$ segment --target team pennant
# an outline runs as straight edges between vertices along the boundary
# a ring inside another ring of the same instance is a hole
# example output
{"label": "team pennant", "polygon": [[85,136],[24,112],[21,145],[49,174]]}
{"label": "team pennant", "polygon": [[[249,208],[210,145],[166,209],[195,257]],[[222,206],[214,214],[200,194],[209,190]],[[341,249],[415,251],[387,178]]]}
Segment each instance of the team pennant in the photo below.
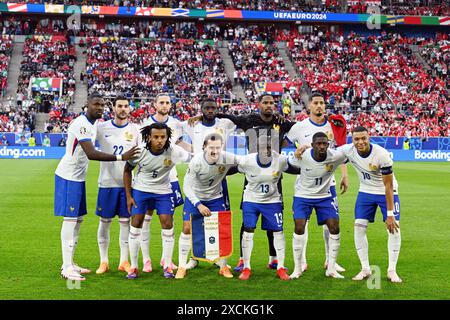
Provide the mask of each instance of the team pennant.
{"label": "team pennant", "polygon": [[198,260],[214,263],[223,258],[231,256],[233,251],[232,238],[232,215],[231,211],[214,211],[210,217],[205,217],[199,213],[191,215],[192,235],[192,249],[193,257]]}

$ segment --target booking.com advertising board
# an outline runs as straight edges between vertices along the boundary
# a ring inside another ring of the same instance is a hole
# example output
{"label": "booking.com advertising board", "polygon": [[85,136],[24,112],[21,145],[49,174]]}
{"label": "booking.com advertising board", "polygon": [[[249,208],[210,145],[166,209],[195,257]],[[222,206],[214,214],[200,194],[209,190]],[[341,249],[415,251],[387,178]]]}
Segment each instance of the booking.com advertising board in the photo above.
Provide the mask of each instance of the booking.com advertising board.
{"label": "booking.com advertising board", "polygon": [[[450,162],[450,137],[436,138],[430,138],[425,141],[414,138],[410,140],[410,148],[413,150],[402,150],[403,142],[403,138],[389,137],[372,137],[371,142],[382,146],[388,149],[394,161],[438,162]],[[65,147],[46,147],[38,146],[34,147],[18,146],[0,146],[0,159],[61,159],[65,152]],[[246,153],[245,140],[243,136],[231,136],[227,143],[227,151],[237,154],[242,155]],[[296,150],[292,147],[288,147],[282,150],[282,154],[290,155]],[[351,142],[349,138],[348,142]]]}

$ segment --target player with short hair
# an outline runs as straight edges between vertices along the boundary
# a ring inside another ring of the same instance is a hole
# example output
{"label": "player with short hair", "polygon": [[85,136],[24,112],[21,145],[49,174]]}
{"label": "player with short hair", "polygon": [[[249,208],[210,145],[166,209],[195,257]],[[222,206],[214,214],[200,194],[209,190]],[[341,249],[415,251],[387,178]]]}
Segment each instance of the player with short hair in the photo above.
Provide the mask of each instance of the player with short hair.
{"label": "player with short hair", "polygon": [[272,231],[274,236],[274,245],[278,261],[277,268],[277,276],[282,280],[291,280],[284,266],[285,254],[285,239],[283,229],[283,212],[281,195],[278,190],[277,184],[281,176],[281,172],[286,171],[289,167],[287,157],[281,155],[272,150],[272,146],[271,136],[260,136],[258,140],[257,153],[252,153],[245,156],[239,161],[238,170],[244,174],[248,182],[244,189],[242,206],[244,230],[241,247],[243,252],[244,267],[239,278],[241,280],[248,280],[251,275],[251,268],[250,259],[253,248],[254,235],[259,215],[262,215],[262,227],[266,230]]}
{"label": "player with short hair", "polygon": [[[257,152],[256,147],[259,136],[267,136],[271,132],[272,137],[278,136],[278,139],[274,139],[273,150],[280,153],[281,149],[286,133],[294,126],[295,122],[286,121],[274,113],[276,109],[275,102],[273,96],[269,94],[262,94],[258,99],[258,104],[259,113],[254,113],[244,116],[236,116],[225,114],[217,114],[217,118],[225,118],[231,120],[237,127],[245,132],[246,136],[248,152],[253,153]],[[267,231],[267,237],[269,245],[269,261],[267,267],[271,269],[277,269],[277,262],[276,251],[273,244],[274,239],[272,231]],[[237,265],[233,271],[240,272],[244,269],[243,253],[241,248],[240,258]],[[278,190],[282,196],[282,176],[278,183]],[[240,233],[240,243],[242,243],[242,236],[244,231],[244,227],[242,223]],[[244,188],[247,183],[244,179]]]}
{"label": "player with short hair", "polygon": [[[190,146],[182,141],[182,127],[180,121],[169,115],[172,106],[171,99],[168,93],[159,93],[155,98],[154,104],[156,111],[156,113],[152,115],[144,122],[143,127],[148,126],[154,123],[162,123],[167,125],[171,130],[171,143],[179,145],[186,150],[189,150]],[[150,243],[151,235],[150,230],[153,213],[150,211],[146,213],[142,229],[141,238],[142,236],[141,245],[141,249],[144,263],[143,272],[152,272],[152,264],[150,256]],[[173,167],[170,173],[170,179],[175,201],[175,208],[182,205],[184,203],[178,178],[176,167]],[[172,263],[170,267],[174,270],[178,267]],[[164,265],[163,257],[160,259],[160,266]]]}
{"label": "player with short hair", "polygon": [[[99,188],[96,213],[100,218],[97,237],[100,254],[100,265],[96,272],[98,274],[103,274],[109,270],[108,248],[110,241],[110,228],[112,220],[116,214],[119,218],[120,232],[119,236],[120,252],[120,262],[118,270],[128,272],[130,265],[128,260],[129,252],[128,237],[129,239],[130,217],[127,208],[126,196],[123,181],[123,173],[125,162],[120,162],[101,162],[98,182]],[[123,151],[139,144],[140,131],[137,125],[129,122],[128,119],[131,111],[128,99],[122,96],[118,96],[115,100],[113,105],[114,119],[107,121],[98,124],[96,137],[100,148],[104,152],[111,153],[115,155],[121,155]]]}
{"label": "player with short hair", "polygon": [[367,129],[363,127],[356,127],[352,133],[352,144],[348,144],[339,148],[338,151],[343,153],[353,165],[359,177],[360,183],[359,191],[355,206],[355,223],[354,228],[355,246],[363,269],[352,280],[360,281],[371,276],[368,253],[368,242],[366,233],[369,222],[374,223],[377,207],[380,207],[388,233],[388,243],[389,265],[387,273],[387,277],[391,282],[398,283],[402,282],[396,271],[396,267],[399,255],[401,244],[401,237],[399,224],[400,216],[400,202],[398,194],[398,184],[393,171],[393,162],[388,151],[382,147],[378,145],[370,143],[370,137]]}
{"label": "player with short hair", "polygon": [[[222,135],[215,133],[207,135],[204,139],[203,153],[196,154],[191,161],[184,180],[183,189],[186,197],[186,201],[183,209],[185,215],[200,214],[204,216],[210,216],[212,211],[226,211],[223,193],[222,182],[230,168],[236,166],[236,161],[237,157],[232,154],[223,151],[223,140]],[[180,256],[179,267],[176,276],[177,280],[186,277],[186,264],[187,256],[191,247],[186,241],[180,248]],[[227,278],[232,278],[233,276],[225,258],[221,258],[217,263],[220,267],[219,274]]]}
{"label": "player with short hair", "polygon": [[86,114],[78,117],[69,125],[68,132],[68,136],[65,154],[59,163],[55,173],[55,181],[54,212],[55,216],[64,216],[61,232],[62,254],[63,262],[61,276],[66,279],[84,281],[85,277],[81,275],[91,271],[78,266],[73,262],[73,258],[78,241],[81,224],[83,220],[83,216],[87,214],[85,183],[89,160],[106,161],[116,161],[129,160],[136,157],[139,152],[138,146],[134,146],[129,150],[121,155],[117,155],[101,152],[96,150],[94,145],[96,129],[96,121],[102,117],[105,103],[102,96],[98,93],[94,92],[88,98],[88,105]]}
{"label": "player with short hair", "polygon": [[[331,143],[330,147],[334,149],[337,145],[336,138],[333,133],[332,123],[325,113],[325,101],[323,95],[319,93],[314,93],[309,97],[308,106],[310,114],[308,118],[295,124],[287,134],[286,139],[295,145],[300,146],[311,145],[313,135],[318,132],[324,132],[328,137]],[[325,247],[325,257],[324,268],[327,269],[328,262],[329,242],[329,232],[327,224],[323,224],[323,235]],[[346,165],[341,165],[342,176],[340,184],[341,194],[345,193],[348,188],[348,175]],[[305,228],[305,236],[306,240],[303,252],[302,261],[302,271],[307,271],[306,250],[308,239],[308,221]],[[331,185],[331,192],[337,204],[337,196],[334,176]],[[345,272],[344,268],[337,264],[335,269],[339,272]],[[300,175],[297,179],[301,179]]]}
{"label": "player with short hair", "polygon": [[[138,257],[141,238],[141,231],[144,220],[145,214],[150,211],[156,210],[160,220],[162,229],[161,233],[163,246],[164,270],[164,278],[173,278],[174,276],[171,266],[174,243],[173,216],[175,208],[175,199],[170,181],[170,173],[176,164],[189,161],[191,154],[179,146],[171,144],[171,129],[164,123],[154,123],[141,129],[143,142],[145,146],[139,158],[126,163],[123,176],[126,193],[128,210],[132,216],[129,240],[131,263],[130,270],[127,275],[128,279],[134,279],[138,277]],[[138,169],[132,182],[132,171],[137,165]]]}
{"label": "player with short hair", "polygon": [[291,157],[289,160],[290,164],[301,169],[301,173],[296,181],[294,201],[293,205],[295,228],[293,236],[293,251],[295,267],[293,272],[290,277],[293,279],[298,278],[303,274],[301,259],[306,245],[307,235],[305,232],[306,224],[314,208],[319,225],[327,224],[330,233],[329,244],[329,261],[325,275],[328,277],[339,278],[345,278],[336,271],[336,261],[340,245],[340,238],[338,206],[333,195],[330,190],[330,185],[333,179],[333,174],[339,165],[345,162],[345,156],[337,154],[334,150],[329,149],[329,143],[328,136],[322,132],[316,132],[312,138],[312,148],[306,149],[302,155],[297,157]]}
{"label": "player with short hair", "polygon": [[[225,149],[226,142],[231,133],[235,131],[236,127],[233,122],[227,119],[220,119],[216,117],[218,107],[216,101],[211,98],[204,98],[201,103],[201,108],[202,114],[201,121],[197,122],[194,126],[189,125],[189,121],[182,122],[183,131],[191,140],[191,149],[194,155],[199,153],[203,154],[204,140],[206,136],[212,133],[216,133],[221,135],[224,141],[223,145]],[[183,229],[180,235],[179,242],[179,248],[190,246],[191,241],[190,228],[190,214],[183,214]],[[222,183],[223,193],[224,193],[226,210],[230,210],[227,181],[225,177]],[[196,267],[198,263],[195,259],[191,258],[189,262],[185,265],[186,271]],[[182,254],[184,254],[182,250],[179,250],[179,261],[183,260]],[[227,173],[229,174],[231,170]]]}

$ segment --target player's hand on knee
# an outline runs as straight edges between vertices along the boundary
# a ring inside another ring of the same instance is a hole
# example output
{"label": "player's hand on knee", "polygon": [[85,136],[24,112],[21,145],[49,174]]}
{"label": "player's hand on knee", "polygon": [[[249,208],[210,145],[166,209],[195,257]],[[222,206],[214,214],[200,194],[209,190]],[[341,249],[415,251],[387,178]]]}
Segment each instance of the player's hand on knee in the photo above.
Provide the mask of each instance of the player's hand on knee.
{"label": "player's hand on knee", "polygon": [[132,198],[127,198],[127,203],[128,213],[132,214],[131,213],[131,209],[134,205],[135,208],[137,208],[137,206],[134,200],[134,198],[130,197]]}
{"label": "player's hand on knee", "polygon": [[391,234],[398,232],[399,226],[395,220],[395,217],[390,216],[392,217],[387,217],[386,221],[386,225],[388,230]]}
{"label": "player's hand on knee", "polygon": [[202,204],[201,203],[198,207],[199,212],[204,216],[211,216],[211,210],[210,212],[209,208]]}
{"label": "player's hand on knee", "polygon": [[137,159],[139,156],[141,152],[141,151],[138,146],[133,146],[133,147],[122,155],[122,160],[126,161],[132,159]]}

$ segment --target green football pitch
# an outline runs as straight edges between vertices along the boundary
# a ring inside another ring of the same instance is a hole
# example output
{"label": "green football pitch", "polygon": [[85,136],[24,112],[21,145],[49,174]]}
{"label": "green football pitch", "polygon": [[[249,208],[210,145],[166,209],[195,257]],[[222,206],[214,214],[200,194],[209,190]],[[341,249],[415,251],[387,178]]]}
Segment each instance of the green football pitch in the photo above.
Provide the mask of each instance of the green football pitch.
{"label": "green football pitch", "polygon": [[[0,188],[0,299],[245,299],[428,299],[450,299],[450,257],[449,253],[450,235],[450,163],[395,163],[395,173],[400,185],[402,246],[397,270],[404,282],[400,284],[389,283],[385,277],[388,263],[387,250],[387,233],[379,211],[375,223],[370,225],[368,232],[370,263],[380,269],[380,280],[376,277],[370,282],[355,282],[350,279],[359,271],[360,267],[353,240],[353,209],[359,184],[354,170],[350,167],[350,190],[339,198],[341,221],[341,246],[338,262],[347,269],[344,280],[325,278],[323,269],[324,251],[321,228],[317,226],[315,215],[311,220],[307,253],[309,269],[299,280],[284,282],[276,278],[274,271],[266,268],[268,260],[268,248],[265,231],[257,230],[252,258],[253,276],[248,282],[220,277],[216,266],[204,263],[190,272],[184,280],[165,279],[158,264],[161,254],[160,226],[158,220],[153,220],[151,228],[151,254],[154,270],[134,281],[127,280],[124,274],[117,271],[119,251],[118,244],[118,223],[113,223],[111,230],[110,259],[111,271],[103,275],[94,274],[99,262],[99,256],[96,238],[98,218],[95,214],[95,205],[97,193],[97,178],[99,167],[97,162],[90,163],[87,185],[88,214],[82,226],[75,260],[78,264],[94,270],[78,288],[72,289],[60,278],[59,269],[61,264],[60,231],[62,218],[53,216],[54,173],[58,160],[0,160],[1,175]],[[242,219],[239,209],[243,180],[243,175],[235,175],[229,178],[229,185],[234,223],[234,254],[229,260],[230,265],[235,266],[239,255],[239,231]],[[291,209],[295,176],[285,175],[283,185],[285,205],[284,222],[286,237],[286,264],[289,269],[293,269],[292,248],[293,223]],[[181,209],[177,208],[175,219],[176,244],[174,251],[174,262],[178,260],[178,238],[182,224]],[[184,174],[185,166],[177,168],[181,181]]]}

